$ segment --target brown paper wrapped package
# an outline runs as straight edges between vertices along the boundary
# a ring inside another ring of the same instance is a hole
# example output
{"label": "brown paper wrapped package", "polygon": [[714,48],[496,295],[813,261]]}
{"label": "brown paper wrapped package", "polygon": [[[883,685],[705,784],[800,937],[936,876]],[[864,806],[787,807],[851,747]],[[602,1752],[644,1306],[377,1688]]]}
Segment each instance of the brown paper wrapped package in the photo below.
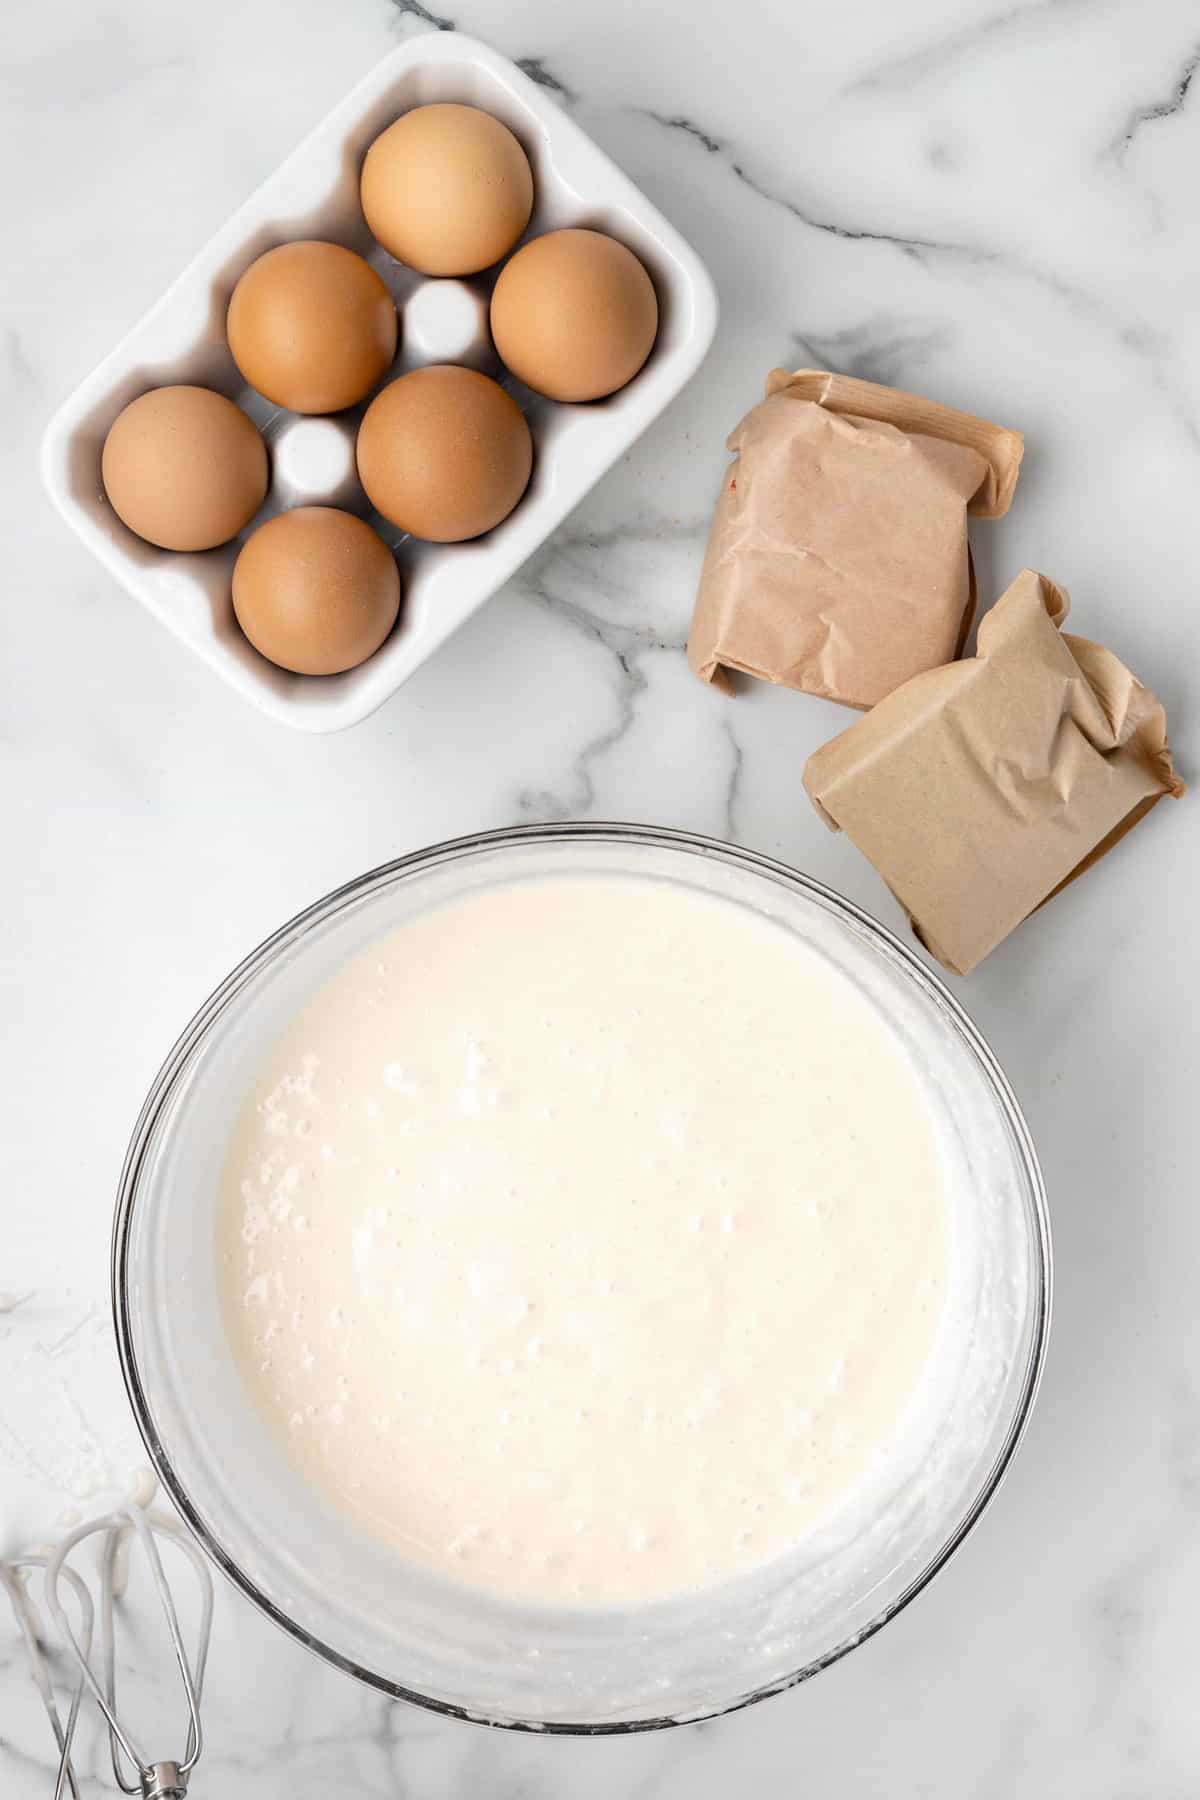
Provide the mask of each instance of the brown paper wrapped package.
{"label": "brown paper wrapped package", "polygon": [[1023,449],[1021,435],[941,405],[873,383],[824,372],[773,370],[764,398],[737,426],[726,445],[738,458],[727,473],[713,520],[688,646],[689,664],[701,678],[730,693],[729,669],[859,707],[869,707],[913,675],[953,660],[963,647],[975,605],[965,517],[1000,518],[1011,503]]}
{"label": "brown paper wrapped package", "polygon": [[1058,630],[1069,606],[1066,594],[1045,577],[1026,569],[980,624],[977,656],[915,678],[809,758],[803,784],[827,822],[845,832],[876,868],[907,912],[918,936],[944,965],[960,975],[971,971],[1023,918],[1100,858],[1164,796],[1185,792],[1173,770],[1163,708],[1110,650]]}

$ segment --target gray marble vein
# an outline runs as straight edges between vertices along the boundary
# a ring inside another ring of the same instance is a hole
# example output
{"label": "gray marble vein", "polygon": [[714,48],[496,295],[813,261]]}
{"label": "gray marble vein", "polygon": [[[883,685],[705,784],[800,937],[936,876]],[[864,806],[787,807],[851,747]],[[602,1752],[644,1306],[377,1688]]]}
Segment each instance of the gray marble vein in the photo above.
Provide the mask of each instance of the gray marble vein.
{"label": "gray marble vein", "polygon": [[953,333],[946,325],[932,327],[923,320],[880,314],[844,328],[819,333],[796,331],[790,334],[793,351],[792,364],[835,370],[886,385],[903,386],[952,347]]}
{"label": "gray marble vein", "polygon": [[1093,5],[1096,0],[1027,0],[1026,4],[1009,7],[970,22],[918,49],[907,51],[854,77],[844,88],[845,93],[867,92],[914,85],[931,76],[941,77],[964,59],[992,49],[998,40],[1029,31],[1036,35],[1048,16],[1081,10]]}
{"label": "gray marble vein", "polygon": [[1190,48],[1166,96],[1160,99],[1138,104],[1118,129],[1107,148],[1107,153],[1119,161],[1123,161],[1138,137],[1146,128],[1177,116],[1183,111],[1197,71],[1200,66],[1200,43]]}
{"label": "gray marble vein", "polygon": [[[897,233],[826,216],[822,207],[799,202],[790,194],[750,172],[731,147],[690,119],[647,112],[646,117],[665,129],[684,134],[761,200],[781,210],[809,230],[852,244],[879,244],[920,262],[942,262],[985,274],[990,282],[1033,283],[1083,321],[1098,328],[1124,352],[1130,352],[1141,361],[1147,380],[1191,449],[1200,447],[1200,429],[1196,412],[1173,377],[1174,340],[1139,317],[1137,311],[1113,302],[1101,288],[1074,280],[1057,268],[1015,249],[933,235]],[[813,335],[811,331],[791,334],[802,340]]]}
{"label": "gray marble vein", "polygon": [[723,805],[723,835],[727,840],[736,842],[741,840],[739,817],[739,805],[746,776],[746,755],[730,720],[726,718],[723,722],[723,729],[730,748],[730,765]]}
{"label": "gray marble vein", "polygon": [[851,242],[865,242],[889,245],[916,259],[926,253],[936,253],[989,261],[989,253],[971,245],[921,236],[912,236],[865,225],[840,222],[780,191],[749,170],[743,161],[736,160],[728,145],[689,118],[663,115],[647,109],[644,115],[667,130],[682,132],[699,144],[709,155],[721,157],[735,178],[759,198],[784,211],[808,229]]}
{"label": "gray marble vein", "polygon": [[561,819],[588,814],[596,802],[596,768],[629,731],[648,683],[642,661],[649,653],[682,653],[686,640],[686,626],[671,632],[660,623],[620,616],[626,594],[607,578],[605,566],[618,550],[696,540],[707,528],[707,520],[670,525],[660,522],[640,528],[619,527],[609,531],[575,535],[569,527],[519,577],[518,590],[523,598],[607,653],[616,704],[615,716],[584,742],[573,759],[565,787],[527,786],[517,795],[520,814],[532,818]]}
{"label": "gray marble vein", "polygon": [[418,0],[389,0],[389,3],[400,18],[441,31],[453,31],[456,27],[456,22],[447,16],[436,14]]}
{"label": "gray marble vein", "polygon": [[522,57],[516,59],[517,66],[539,86],[550,92],[562,104],[571,106],[578,98],[577,93],[569,87],[550,70],[542,57]]}

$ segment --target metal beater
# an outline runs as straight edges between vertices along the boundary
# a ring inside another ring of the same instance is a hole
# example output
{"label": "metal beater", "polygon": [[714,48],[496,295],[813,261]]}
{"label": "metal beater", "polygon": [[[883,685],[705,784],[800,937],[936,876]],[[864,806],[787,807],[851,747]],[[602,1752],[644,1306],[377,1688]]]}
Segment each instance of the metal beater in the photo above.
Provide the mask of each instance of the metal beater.
{"label": "metal beater", "polygon": [[[84,1693],[95,1701],[107,1722],[114,1778],[124,1793],[146,1800],[182,1800],[203,1747],[200,1702],[212,1624],[213,1594],[210,1574],[200,1551],[173,1521],[137,1506],[123,1506],[70,1532],[52,1553],[0,1566],[0,1581],[9,1595],[60,1754],[54,1800],[67,1793],[79,1800],[79,1791],[70,1753]],[[187,1733],[182,1759],[151,1759],[117,1712],[115,1635],[116,1602],[124,1590],[129,1550],[135,1544],[144,1552],[186,1695]],[[43,1637],[22,1569],[43,1569],[45,1609],[79,1671],[64,1724],[60,1716],[42,1645]],[[184,1556],[195,1574],[200,1596],[200,1616],[194,1653],[190,1656],[159,1551],[158,1539],[169,1540]],[[84,1580],[67,1561],[83,1542],[95,1535],[101,1538],[98,1606],[100,1674],[91,1667],[97,1613]],[[66,1589],[75,1596],[80,1624],[74,1628],[62,1600]]]}
{"label": "metal beater", "polygon": [[[65,1724],[61,1719],[43,1641],[40,1619],[28,1586],[29,1577],[36,1571],[45,1570],[48,1559],[45,1555],[31,1554],[11,1562],[0,1562],[0,1585],[7,1594],[25,1649],[32,1677],[52,1729],[60,1758],[53,1800],[60,1800],[66,1788],[74,1800],[81,1799],[71,1760],[71,1752],[77,1720],[85,1689],[82,1677],[75,1684]],[[74,1570],[63,1570],[80,1608],[82,1641],[89,1654],[94,1621],[94,1611],[87,1587]]]}

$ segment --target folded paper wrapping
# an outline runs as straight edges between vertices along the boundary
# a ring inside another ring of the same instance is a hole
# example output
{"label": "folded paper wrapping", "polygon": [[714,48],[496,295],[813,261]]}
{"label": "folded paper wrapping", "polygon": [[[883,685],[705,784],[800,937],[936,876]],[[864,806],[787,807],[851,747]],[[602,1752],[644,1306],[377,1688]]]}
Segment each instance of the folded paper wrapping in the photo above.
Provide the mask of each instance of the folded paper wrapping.
{"label": "folded paper wrapping", "polygon": [[1164,796],[1185,792],[1173,770],[1163,708],[1109,650],[1058,630],[1069,606],[1066,594],[1044,576],[1024,570],[980,624],[977,656],[914,678],[808,760],[803,784],[826,822],[844,831],[876,868],[907,912],[918,936],[945,967],[967,974],[1026,916],[1100,858]]}
{"label": "folded paper wrapping", "polygon": [[737,426],[726,444],[737,458],[727,474],[713,520],[688,647],[689,663],[701,678],[731,693],[730,669],[859,707],[869,707],[911,676],[950,661],[961,652],[975,607],[965,516],[999,518],[1011,503],[1024,444],[1020,435],[947,407],[865,381],[823,372],[775,370],[768,378],[765,398]]}

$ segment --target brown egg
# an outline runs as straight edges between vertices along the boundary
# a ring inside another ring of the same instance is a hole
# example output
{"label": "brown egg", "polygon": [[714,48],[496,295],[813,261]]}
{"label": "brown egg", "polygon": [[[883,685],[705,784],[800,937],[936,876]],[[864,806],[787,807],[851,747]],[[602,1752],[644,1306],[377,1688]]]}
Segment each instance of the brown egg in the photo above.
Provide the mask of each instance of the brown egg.
{"label": "brown egg", "polygon": [[366,220],[375,237],[397,259],[426,274],[441,276],[467,275],[488,267],[508,252],[527,226],[533,205],[533,179],[527,156],[513,133],[492,115],[468,105],[441,103],[417,107],[394,122],[370,145],[361,174],[361,201]]}
{"label": "brown egg", "polygon": [[395,355],[398,331],[396,308],[384,282],[362,257],[339,245],[311,239],[280,245],[254,261],[235,285],[227,313],[227,336],[233,359],[247,382],[275,404],[301,414],[333,413],[359,403],[383,377]]}
{"label": "brown egg", "polygon": [[508,368],[531,389],[558,401],[581,402],[606,396],[625,385],[641,368],[654,344],[658,326],[658,305],[652,281],[638,258],[619,241],[589,229],[564,229],[530,240],[504,265],[492,295],[490,319],[495,348]]}
{"label": "brown egg", "polygon": [[152,544],[174,551],[203,551],[225,543],[245,527],[264,500],[269,479],[266,446],[250,419],[228,398],[202,386],[178,385],[152,389],[127,405],[110,428],[103,447],[101,469],[104,488],[116,513],[130,530]]}
{"label": "brown egg", "polygon": [[261,525],[244,544],[233,569],[232,596],[235,613],[246,638],[269,660],[288,671],[308,675],[334,674],[360,665],[380,647],[396,622],[401,598],[400,576],[392,553],[371,526],[348,512],[326,507],[302,507],[279,514]]}
{"label": "brown egg", "polygon": [[473,538],[494,527],[513,510],[526,488],[532,467],[532,445],[528,424],[514,400],[493,379],[458,365],[434,365],[402,375],[374,398],[360,426],[357,444],[358,475],[371,502],[389,521],[417,537],[438,542],[455,542]]}

